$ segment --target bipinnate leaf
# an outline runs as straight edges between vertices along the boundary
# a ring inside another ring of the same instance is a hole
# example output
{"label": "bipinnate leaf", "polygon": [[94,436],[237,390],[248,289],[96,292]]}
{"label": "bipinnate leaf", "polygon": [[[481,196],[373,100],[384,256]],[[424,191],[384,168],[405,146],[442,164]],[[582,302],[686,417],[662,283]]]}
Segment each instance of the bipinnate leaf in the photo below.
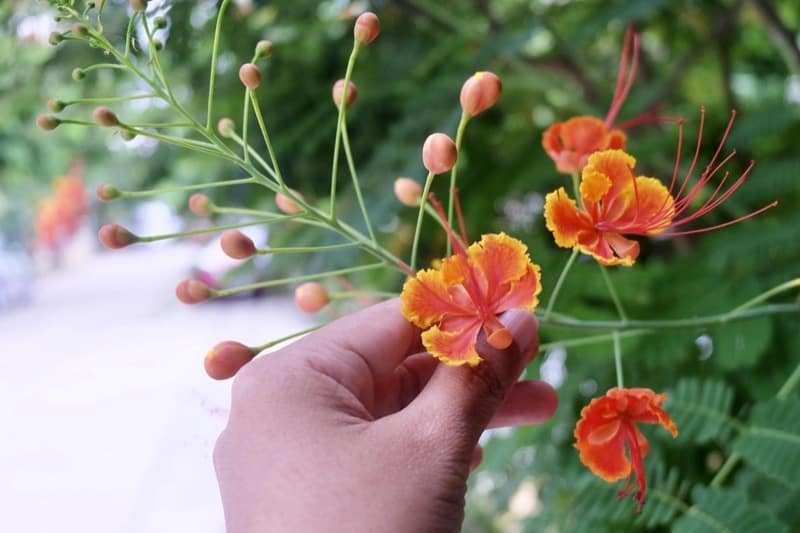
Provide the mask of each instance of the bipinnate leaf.
{"label": "bipinnate leaf", "polygon": [[693,504],[680,519],[673,524],[671,531],[677,533],[788,533],[788,527],[766,509],[760,505],[748,502],[746,496],[738,492],[697,486],[692,491]]}
{"label": "bipinnate leaf", "polygon": [[800,487],[800,399],[791,398],[784,400],[775,399],[755,405],[746,430],[742,432],[734,442],[733,448],[736,453],[740,454],[748,465],[769,477],[775,479],[795,488]]}
{"label": "bipinnate leaf", "polygon": [[673,418],[679,430],[679,439],[685,439],[693,443],[702,444],[717,439],[724,439],[730,432],[732,424],[730,413],[734,395],[733,389],[722,381],[713,379],[684,378],[679,380],[676,388],[668,392],[665,408]]}

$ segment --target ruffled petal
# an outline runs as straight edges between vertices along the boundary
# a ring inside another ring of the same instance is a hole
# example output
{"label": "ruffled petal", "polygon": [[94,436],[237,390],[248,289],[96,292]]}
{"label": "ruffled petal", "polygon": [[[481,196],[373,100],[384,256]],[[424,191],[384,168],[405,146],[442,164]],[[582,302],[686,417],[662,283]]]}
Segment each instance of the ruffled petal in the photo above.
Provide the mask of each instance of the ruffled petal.
{"label": "ruffled petal", "polygon": [[494,300],[496,290],[501,286],[518,280],[525,275],[530,261],[527,251],[527,246],[520,241],[502,233],[483,235],[480,242],[472,244],[467,250],[468,260],[482,275],[486,282],[486,295],[489,301]]}
{"label": "ruffled petal", "polygon": [[422,329],[427,328],[441,320],[447,314],[460,315],[470,314],[471,310],[457,304],[451,295],[441,273],[435,270],[428,270],[419,271],[414,278],[410,278],[405,282],[400,297],[402,304],[402,313],[408,320]]}
{"label": "ruffled petal", "polygon": [[481,328],[481,323],[478,319],[469,326],[459,331],[442,331],[437,325],[423,332],[421,338],[424,346],[430,354],[449,366],[460,366],[466,364],[476,367],[482,360],[475,348],[477,336]]}
{"label": "ruffled petal", "polygon": [[586,116],[575,117],[563,122],[561,133],[561,138],[566,149],[588,156],[605,145],[608,132],[604,122],[598,118]]}
{"label": "ruffled petal", "polygon": [[577,245],[580,234],[588,234],[582,238],[585,240],[596,233],[592,224],[587,215],[577,209],[575,201],[570,198],[563,187],[548,194],[545,203],[545,215],[546,227],[553,233],[556,244],[561,247],[569,248]]}
{"label": "ruffled petal", "polygon": [[493,312],[498,314],[511,309],[516,309],[523,308],[530,311],[534,310],[538,304],[538,296],[542,290],[541,281],[541,269],[537,264],[527,264],[527,272],[522,278],[510,284],[507,291],[498,299],[490,304]]}
{"label": "ruffled petal", "polygon": [[628,477],[631,472],[631,463],[625,453],[624,436],[620,430],[619,419],[605,416],[609,411],[610,402],[607,397],[594,398],[581,412],[581,417],[576,426],[574,434],[576,441],[575,447],[580,451],[580,461],[595,474],[606,481],[611,482]]}
{"label": "ruffled petal", "polygon": [[[592,154],[583,170],[583,180],[588,176],[605,175],[611,182],[603,197],[604,211],[608,212],[616,209],[625,210],[629,201],[629,196],[622,194],[632,186],[634,178],[633,169],[636,161],[634,157],[621,150],[604,150]],[[623,202],[621,206],[614,205],[621,200]],[[612,218],[606,214],[605,220]],[[583,183],[580,189],[583,196]]]}
{"label": "ruffled petal", "polygon": [[668,227],[675,216],[674,201],[667,188],[659,179],[641,176],[636,178],[637,191],[634,203],[639,205],[632,205],[627,209],[634,212],[629,215],[635,220],[634,224],[636,233],[652,235],[660,233]]}

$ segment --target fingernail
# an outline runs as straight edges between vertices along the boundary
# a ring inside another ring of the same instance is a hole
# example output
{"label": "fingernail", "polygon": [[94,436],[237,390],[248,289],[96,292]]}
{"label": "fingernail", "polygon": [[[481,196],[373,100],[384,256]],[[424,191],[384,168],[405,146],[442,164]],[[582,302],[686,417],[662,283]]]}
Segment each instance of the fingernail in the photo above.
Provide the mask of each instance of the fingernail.
{"label": "fingernail", "polygon": [[520,310],[512,310],[505,313],[501,319],[512,335],[526,363],[532,359],[538,348],[538,331],[537,322],[535,318],[531,313]]}

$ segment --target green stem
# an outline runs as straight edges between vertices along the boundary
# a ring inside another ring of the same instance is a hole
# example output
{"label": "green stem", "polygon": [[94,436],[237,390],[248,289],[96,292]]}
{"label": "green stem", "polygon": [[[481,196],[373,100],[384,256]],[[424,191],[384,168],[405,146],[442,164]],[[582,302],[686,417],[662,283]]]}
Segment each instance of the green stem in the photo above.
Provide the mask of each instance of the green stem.
{"label": "green stem", "polygon": [[579,253],[579,249],[574,248],[570,257],[561,272],[555,286],[552,294],[549,299],[547,307],[544,314],[544,319],[549,319],[563,284]]}
{"label": "green stem", "polygon": [[366,297],[389,299],[399,297],[398,293],[382,291],[369,291],[360,290],[356,291],[346,291],[333,293],[329,293],[329,298],[332,300],[341,300],[353,298]]}
{"label": "green stem", "polygon": [[550,318],[539,317],[540,325],[560,328],[598,330],[665,329],[680,329],[701,328],[722,325],[741,320],[762,316],[782,314],[800,314],[800,304],[770,304],[741,311],[735,314],[725,313],[695,318],[659,320],[596,321],[582,320],[558,313],[553,312]]}
{"label": "green stem", "polygon": [[216,72],[218,64],[218,53],[223,17],[230,0],[223,0],[218,11],[215,27],[210,68],[209,83],[207,106],[206,131],[211,132],[213,128],[212,123],[214,99],[216,80]]}
{"label": "green stem", "polygon": [[221,231],[263,224],[268,224],[272,220],[258,220],[249,222],[205,228],[194,230],[149,236],[135,236],[134,242],[138,243],[147,242],[152,242],[171,239],[203,234],[216,233]]}
{"label": "green stem", "polygon": [[[250,147],[247,141],[249,125],[249,115],[250,105],[249,90],[246,89],[244,96],[242,120],[242,137],[240,140],[240,144],[243,150],[244,162],[249,163],[252,150],[256,154],[255,150]],[[257,158],[273,177],[275,176],[274,172],[258,154]],[[239,139],[235,132],[230,136],[235,139]]]}
{"label": "green stem", "polygon": [[368,211],[365,204],[361,190],[350,146],[346,121],[343,122],[341,131],[343,147],[357,198],[367,230],[372,241],[377,242],[376,237],[371,222]]}
{"label": "green stem", "polygon": [[130,53],[130,49],[132,41],[133,35],[133,30],[136,18],[138,16],[138,12],[134,11],[132,15],[129,20],[126,32],[124,53],[123,57],[127,59]]}
{"label": "green stem", "polygon": [[619,331],[616,330],[612,332],[614,352],[615,370],[616,368],[617,387],[620,389],[624,388],[623,372],[621,356],[621,351],[620,336]]}
{"label": "green stem", "polygon": [[[457,173],[459,158],[457,158],[456,163],[451,170],[450,177],[450,183],[448,207],[448,225],[453,228],[453,219],[457,179]],[[463,111],[458,125],[455,142],[457,153],[460,155],[462,141],[465,128],[470,119],[470,115]],[[447,241],[446,255],[450,256],[452,252],[452,246],[449,238]]]}
{"label": "green stem", "polygon": [[256,253],[260,255],[285,254],[300,253],[312,253],[335,250],[347,249],[361,247],[361,243],[350,242],[352,243],[346,243],[330,245],[299,247],[291,247],[258,249]]}
{"label": "green stem", "polygon": [[559,347],[566,348],[597,344],[603,342],[613,341],[614,336],[617,335],[620,339],[637,337],[649,334],[655,333],[655,330],[649,329],[636,329],[619,332],[615,330],[614,333],[602,334],[545,343],[540,344],[539,348],[539,352],[545,352],[550,349]]}
{"label": "green stem", "polygon": [[126,70],[126,67],[123,65],[115,63],[98,63],[83,68],[81,69],[85,74],[94,70],[107,69],[111,69]]}
{"label": "green stem", "polygon": [[273,168],[275,172],[275,177],[282,190],[287,190],[278,163],[277,158],[267,131],[266,127],[257,98],[252,90],[247,89],[253,107],[254,113],[259,125],[263,138],[268,150],[272,163]]}
{"label": "green stem", "polygon": [[287,341],[312,332],[318,330],[325,325],[317,325],[285,336],[263,344],[255,347],[250,347],[251,350],[257,354],[277,345]]}
{"label": "green stem", "polygon": [[245,178],[243,179],[231,180],[207,183],[191,185],[169,187],[158,189],[135,191],[118,191],[119,197],[126,198],[135,198],[146,197],[166,193],[181,192],[211,188],[254,183],[254,178]]}
{"label": "green stem", "polygon": [[354,44],[348,60],[344,81],[341,103],[338,114],[337,125],[335,136],[334,149],[331,178],[330,207],[330,218],[333,219],[336,215],[336,200],[338,169],[339,154],[342,137],[341,135],[345,119],[350,81],[354,67],[361,45],[360,41],[354,40]]}
{"label": "green stem", "polygon": [[782,400],[786,399],[793,390],[800,382],[800,364],[798,364],[793,372],[787,380],[779,390],[776,396],[777,399]]}
{"label": "green stem", "polygon": [[[242,138],[234,133],[230,135],[232,140],[233,140],[242,147],[246,154],[248,154],[259,163],[262,167],[271,177],[277,181],[276,175],[272,168],[268,164],[253,147],[247,145],[246,137]],[[249,164],[248,158],[245,158],[245,162]],[[249,98],[247,105],[249,109]]]}
{"label": "green stem", "polygon": [[166,129],[167,128],[192,128],[195,126],[193,124],[185,122],[170,122],[166,123],[126,123],[126,125],[136,128]]}
{"label": "green stem", "polygon": [[764,292],[732,310],[730,313],[733,314],[748,309],[761,303],[780,293],[796,288],[800,287],[800,277],[783,283]]}
{"label": "green stem", "polygon": [[211,298],[218,298],[258,289],[282,285],[343,275],[386,267],[384,262],[375,263],[325,272],[287,278],[266,281],[223,290],[210,290]]}
{"label": "green stem", "polygon": [[620,300],[608,273],[605,267],[598,262],[598,266],[601,272],[605,282],[618,313],[623,323],[627,323],[628,319]]}
{"label": "green stem", "polygon": [[424,186],[423,193],[420,199],[420,205],[415,232],[413,238],[412,250],[410,266],[412,271],[416,271],[418,247],[422,224],[423,217],[427,203],[430,190],[434,176],[433,172],[429,172]]}
{"label": "green stem", "polygon": [[113,103],[118,102],[122,102],[141,99],[157,98],[159,94],[153,93],[148,93],[139,95],[112,97],[103,97],[83,98],[65,101],[62,103],[66,106],[77,104]]}
{"label": "green stem", "polygon": [[579,185],[580,179],[580,174],[577,172],[571,173],[573,192],[576,198],[578,205],[582,210],[583,204],[582,197],[580,194],[580,189]]}

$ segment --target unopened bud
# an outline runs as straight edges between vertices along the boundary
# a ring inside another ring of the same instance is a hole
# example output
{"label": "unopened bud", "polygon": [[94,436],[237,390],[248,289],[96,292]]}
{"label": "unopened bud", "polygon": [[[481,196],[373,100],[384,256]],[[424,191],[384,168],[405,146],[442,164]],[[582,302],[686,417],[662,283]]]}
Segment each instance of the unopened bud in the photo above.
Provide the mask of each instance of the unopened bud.
{"label": "unopened bud", "polygon": [[110,249],[119,249],[136,242],[136,236],[125,228],[116,224],[108,224],[101,227],[98,233],[99,241],[105,246]]}
{"label": "unopened bud", "polygon": [[373,12],[364,12],[357,19],[354,28],[354,34],[355,40],[363,44],[368,44],[374,40],[378,35],[380,31],[380,25],[378,17]]}
{"label": "unopened bud", "polygon": [[60,120],[56,117],[51,115],[43,114],[37,117],[37,124],[39,128],[45,131],[52,131],[60,125]]}
{"label": "unopened bud", "polygon": [[484,71],[482,72],[477,72],[464,82],[460,95],[460,102],[463,109],[469,116],[474,116],[488,109],[494,105],[500,97],[502,90],[502,84],[499,78],[491,72]]}
{"label": "unopened bud", "polygon": [[223,341],[214,346],[207,354],[204,361],[204,366],[207,373],[211,378],[219,380],[227,379],[233,377],[242,367],[253,359],[256,354],[253,349],[241,343],[234,341]]}
{"label": "unopened bud", "polygon": [[147,0],[129,0],[129,4],[132,10],[138,12],[144,12],[147,7]]}
{"label": "unopened bud", "polygon": [[200,193],[194,193],[189,199],[188,203],[190,211],[196,215],[201,216],[209,216],[211,211],[211,201],[207,195]]}
{"label": "unopened bud", "polygon": [[131,131],[126,129],[121,129],[120,131],[119,129],[119,134],[122,139],[126,141],[130,141],[136,138],[137,135]]}
{"label": "unopened bud", "polygon": [[244,85],[251,90],[258,88],[261,83],[261,73],[259,68],[254,63],[244,63],[239,70],[239,78]]}
{"label": "unopened bud", "polygon": [[80,68],[77,68],[73,69],[71,74],[73,79],[77,81],[83,80],[85,78],[86,74],[84,70]]}
{"label": "unopened bud", "polygon": [[441,133],[435,133],[428,136],[423,146],[422,155],[424,165],[427,170],[433,174],[440,174],[449,171],[455,164],[457,160],[458,152],[454,142],[448,135]]}
{"label": "unopened bud", "polygon": [[[337,109],[341,104],[344,91],[345,80],[341,79],[334,83],[332,90],[332,97]],[[358,91],[357,87],[351,79],[348,83],[347,90],[346,107],[350,107],[357,99]]]}
{"label": "unopened bud", "polygon": [[88,35],[88,29],[86,25],[82,24],[74,24],[71,29],[73,34],[78,35],[76,36],[84,37]]}
{"label": "unopened bud", "polygon": [[229,118],[223,118],[218,121],[217,129],[221,136],[225,138],[230,138],[235,132],[235,124],[233,120]]}
{"label": "unopened bud", "polygon": [[269,57],[272,54],[273,44],[270,40],[261,40],[256,44],[254,55],[256,59],[260,59]]}
{"label": "unopened bud", "polygon": [[119,197],[119,190],[111,185],[107,184],[100,184],[96,189],[96,195],[99,200],[106,202],[113,200]]}
{"label": "unopened bud", "polygon": [[188,279],[180,282],[176,287],[176,297],[182,302],[189,305],[197,304],[205,301],[209,299],[211,295],[208,285],[207,285],[201,281],[193,279]]}
{"label": "unopened bud", "polygon": [[161,51],[163,48],[163,42],[157,39],[153,39],[152,41],[152,45],[156,52],[157,51]]}
{"label": "unopened bud", "polygon": [[49,110],[55,113],[61,112],[65,109],[66,105],[64,102],[55,98],[50,98],[47,102],[47,106]]}
{"label": "unopened bud", "polygon": [[317,282],[308,282],[298,286],[295,290],[295,300],[298,308],[307,313],[315,313],[319,311],[329,303],[330,299],[327,291],[323,285]]}
{"label": "unopened bud", "polygon": [[118,125],[119,121],[115,113],[109,108],[105,106],[100,106],[94,110],[92,115],[95,123],[100,126],[105,127],[112,127]]}
{"label": "unopened bud", "polygon": [[423,190],[420,184],[411,178],[405,177],[398,177],[394,183],[394,191],[395,195],[402,204],[411,207],[419,206],[421,197]]}
{"label": "unopened bud", "polygon": [[[280,211],[289,214],[297,214],[302,212],[302,208],[293,200],[289,197],[280,192],[276,193],[275,202]],[[293,189],[289,189],[293,194],[300,199],[303,200],[303,196],[298,192]]]}
{"label": "unopened bud", "polygon": [[48,39],[49,44],[53,45],[53,46],[57,45],[64,40],[64,38],[62,34],[58,32],[51,32]]}
{"label": "unopened bud", "polygon": [[167,27],[167,19],[162,16],[158,16],[154,18],[153,23],[155,29],[163,29]]}
{"label": "unopened bud", "polygon": [[223,232],[221,239],[221,247],[225,254],[234,259],[246,259],[252,257],[256,252],[256,248],[253,240],[248,237],[238,230],[234,229]]}

